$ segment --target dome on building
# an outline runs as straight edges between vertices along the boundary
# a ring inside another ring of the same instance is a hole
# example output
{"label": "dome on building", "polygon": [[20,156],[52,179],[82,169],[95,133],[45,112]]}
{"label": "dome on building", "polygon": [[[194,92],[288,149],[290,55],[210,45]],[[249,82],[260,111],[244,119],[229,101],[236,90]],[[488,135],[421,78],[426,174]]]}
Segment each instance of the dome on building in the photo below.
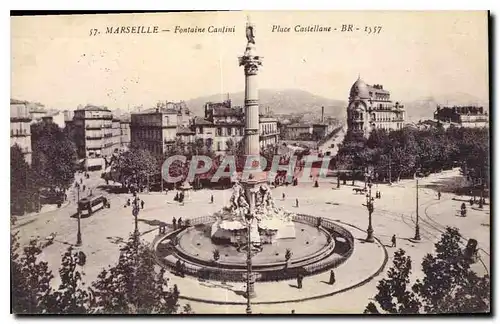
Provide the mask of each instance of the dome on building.
{"label": "dome on building", "polygon": [[350,97],[353,98],[357,97],[365,99],[370,97],[368,87],[366,83],[358,77],[356,81],[352,86],[350,92]]}

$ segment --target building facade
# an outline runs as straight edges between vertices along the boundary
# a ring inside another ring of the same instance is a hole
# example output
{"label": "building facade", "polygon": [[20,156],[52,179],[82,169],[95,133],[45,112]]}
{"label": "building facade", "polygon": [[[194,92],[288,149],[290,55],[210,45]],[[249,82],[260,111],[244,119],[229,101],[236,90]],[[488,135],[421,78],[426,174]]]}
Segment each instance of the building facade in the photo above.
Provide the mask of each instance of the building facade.
{"label": "building facade", "polygon": [[57,111],[51,111],[53,112],[48,112],[45,116],[41,117],[41,120],[45,122],[51,122],[57,124],[61,129],[65,128],[65,117],[63,112]]}
{"label": "building facade", "polygon": [[[230,140],[234,145],[240,142],[244,138],[245,120],[245,115],[242,107],[232,106],[232,101],[229,99],[222,102],[207,102],[205,105],[205,118],[197,117],[192,118],[190,129],[194,132],[194,140],[199,139],[203,139],[206,146],[210,148],[218,154],[225,154],[229,148],[228,143]],[[259,142],[261,147],[277,144],[279,137],[278,120],[270,116],[259,115]]]}
{"label": "building facade", "polygon": [[130,123],[130,116],[121,116],[120,119],[120,140],[121,148],[124,149],[128,149],[130,146],[131,140]]}
{"label": "building facade", "polygon": [[85,106],[74,111],[73,120],[71,124],[72,130],[71,130],[79,158],[83,160],[85,169],[89,170],[96,169],[103,169],[105,165],[104,159],[111,157],[114,152],[119,148],[120,138],[119,134],[120,126],[119,122],[113,122],[113,116],[110,110],[104,107],[90,105]]}
{"label": "building facade", "polygon": [[283,138],[287,140],[312,140],[313,129],[313,125],[312,124],[304,123],[293,123],[285,126],[284,125],[283,132],[284,130]]}
{"label": "building facade", "polygon": [[174,103],[170,101],[165,103],[159,103],[157,107],[136,113],[131,113],[130,132],[130,142],[131,146],[139,146],[149,151],[154,155],[158,157],[163,157],[167,150],[175,144],[178,130],[182,129],[189,126],[190,113],[189,110],[184,102]]}
{"label": "building facade", "polygon": [[404,127],[405,115],[404,106],[397,102],[393,102],[390,97],[390,92],[384,89],[382,85],[369,85],[359,78],[351,87],[349,98],[349,103],[347,109],[347,121],[348,131],[355,132],[362,132],[366,138],[373,129],[384,129],[388,131],[401,129]]}
{"label": "building facade", "polygon": [[475,106],[462,106],[444,107],[438,106],[434,114],[434,119],[439,122],[445,127],[452,125],[460,127],[480,128],[489,126],[489,120],[487,111],[483,107]]}
{"label": "building facade", "polygon": [[279,136],[278,119],[274,117],[266,116],[259,116],[260,139],[260,144],[262,148],[264,148],[270,145],[276,145],[279,140]]}
{"label": "building facade", "polygon": [[30,127],[32,120],[30,113],[29,102],[12,99],[10,101],[10,145],[13,146],[17,144],[21,149],[24,155],[25,159],[27,163],[31,164],[32,158],[31,135],[31,127]]}

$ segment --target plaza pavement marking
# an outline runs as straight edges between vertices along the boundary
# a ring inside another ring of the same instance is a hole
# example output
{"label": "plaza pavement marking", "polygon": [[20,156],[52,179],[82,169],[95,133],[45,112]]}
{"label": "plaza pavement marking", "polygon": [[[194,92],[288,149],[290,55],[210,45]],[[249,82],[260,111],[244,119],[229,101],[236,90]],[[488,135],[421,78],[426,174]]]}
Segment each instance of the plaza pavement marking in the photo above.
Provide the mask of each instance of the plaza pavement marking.
{"label": "plaza pavement marking", "polygon": [[[255,288],[258,296],[251,303],[257,305],[290,303],[307,301],[329,297],[357,288],[367,283],[380,274],[386,266],[388,259],[388,254],[386,248],[377,237],[375,243],[364,243],[365,231],[356,226],[343,222],[337,222],[353,228],[356,235],[351,231],[355,238],[354,252],[343,264],[334,270],[337,280],[336,284],[332,286],[325,283],[330,275],[328,271],[319,274],[304,278],[304,284],[303,289],[297,289],[295,280],[288,280],[277,282],[257,282]],[[169,277],[171,283],[177,284],[181,292],[187,292],[190,296],[181,294],[181,299],[203,303],[225,305],[246,305],[243,295],[245,282],[236,282],[229,285],[224,285],[216,281],[201,281],[197,278],[191,277],[179,278],[169,271],[173,275]],[[372,257],[378,253],[366,250],[367,248],[371,250],[375,249],[381,252],[378,259],[375,263],[380,265],[373,270],[373,262],[366,262],[367,258]],[[339,280],[339,278],[351,278],[350,281]],[[295,299],[288,299],[290,295],[297,295]],[[281,298],[275,299],[277,294],[281,294]],[[196,292],[199,296],[192,296]]]}

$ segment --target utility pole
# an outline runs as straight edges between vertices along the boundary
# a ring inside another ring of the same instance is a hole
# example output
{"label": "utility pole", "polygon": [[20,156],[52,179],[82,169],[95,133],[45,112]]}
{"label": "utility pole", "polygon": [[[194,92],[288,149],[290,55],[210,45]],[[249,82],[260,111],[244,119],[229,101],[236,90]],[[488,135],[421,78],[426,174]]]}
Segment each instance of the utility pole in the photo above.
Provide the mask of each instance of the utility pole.
{"label": "utility pole", "polygon": [[252,314],[251,303],[251,298],[255,296],[254,287],[254,279],[252,273],[252,262],[251,247],[252,249],[251,242],[251,234],[250,236],[251,228],[251,222],[253,218],[253,215],[248,215],[247,220],[247,261],[246,259],[247,265],[247,274],[246,281],[247,285],[246,294],[247,303],[246,314]]}
{"label": "utility pole", "polygon": [[76,246],[80,246],[82,245],[81,228],[81,223],[80,225],[81,217],[79,204],[79,200],[80,186],[78,182],[77,184],[76,182],[75,187],[77,190],[77,217],[78,221],[77,238]]}
{"label": "utility pole", "polygon": [[392,185],[392,177],[391,173],[392,163],[392,153],[390,153],[389,156],[388,175],[389,173],[389,185]]}
{"label": "utility pole", "polygon": [[417,171],[415,175],[416,181],[416,220],[415,235],[414,240],[418,240],[417,241],[421,240],[419,228],[419,210],[418,191],[418,177],[419,169],[417,169]]}

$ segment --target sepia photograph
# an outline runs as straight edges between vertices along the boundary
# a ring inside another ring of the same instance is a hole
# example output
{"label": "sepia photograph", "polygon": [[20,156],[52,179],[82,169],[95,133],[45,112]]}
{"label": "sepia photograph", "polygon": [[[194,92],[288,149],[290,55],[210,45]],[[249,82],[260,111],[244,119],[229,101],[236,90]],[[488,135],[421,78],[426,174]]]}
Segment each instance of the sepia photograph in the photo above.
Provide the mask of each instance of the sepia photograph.
{"label": "sepia photograph", "polygon": [[91,13],[10,13],[10,283],[11,315],[99,315],[210,315],[302,314],[491,315],[490,126],[490,13],[486,11],[234,11]]}

